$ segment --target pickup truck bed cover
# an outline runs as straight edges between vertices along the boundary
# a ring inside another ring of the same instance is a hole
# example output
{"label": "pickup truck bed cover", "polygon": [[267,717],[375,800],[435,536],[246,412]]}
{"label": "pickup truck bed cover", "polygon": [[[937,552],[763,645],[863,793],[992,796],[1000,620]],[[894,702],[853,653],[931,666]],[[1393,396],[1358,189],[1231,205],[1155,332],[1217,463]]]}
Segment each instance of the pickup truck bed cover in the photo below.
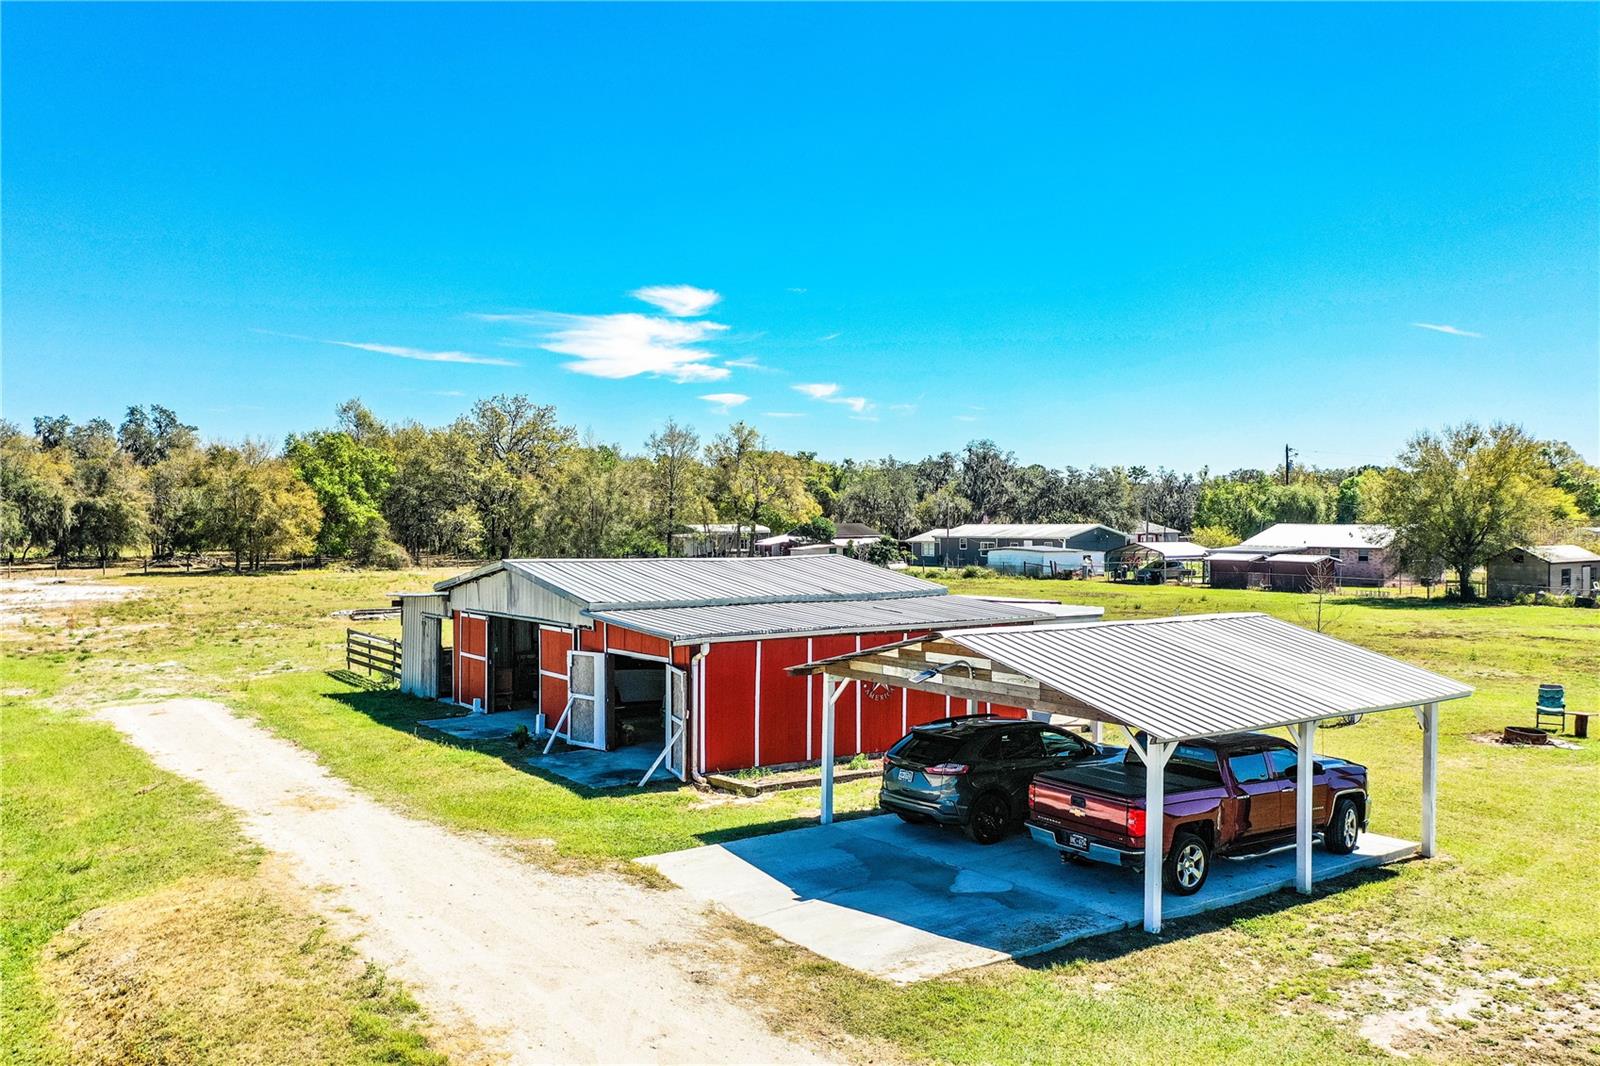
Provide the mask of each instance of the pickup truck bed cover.
{"label": "pickup truck bed cover", "polygon": [[[1078,786],[1097,793],[1124,799],[1142,799],[1146,792],[1146,769],[1142,761],[1119,758],[1094,761],[1078,766],[1050,771],[1040,775],[1040,780],[1057,785]],[[1220,787],[1221,780],[1214,776],[1206,777],[1169,764],[1164,776],[1166,793]]]}

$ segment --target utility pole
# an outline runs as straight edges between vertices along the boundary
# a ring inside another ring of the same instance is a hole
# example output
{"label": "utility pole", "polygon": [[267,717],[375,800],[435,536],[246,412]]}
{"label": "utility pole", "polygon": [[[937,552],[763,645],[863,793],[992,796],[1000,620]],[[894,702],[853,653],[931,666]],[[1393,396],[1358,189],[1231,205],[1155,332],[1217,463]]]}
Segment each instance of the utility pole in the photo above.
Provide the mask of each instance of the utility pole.
{"label": "utility pole", "polygon": [[1292,451],[1290,446],[1286,444],[1284,450],[1285,456],[1283,482],[1287,486],[1290,482],[1291,473],[1292,467]]}

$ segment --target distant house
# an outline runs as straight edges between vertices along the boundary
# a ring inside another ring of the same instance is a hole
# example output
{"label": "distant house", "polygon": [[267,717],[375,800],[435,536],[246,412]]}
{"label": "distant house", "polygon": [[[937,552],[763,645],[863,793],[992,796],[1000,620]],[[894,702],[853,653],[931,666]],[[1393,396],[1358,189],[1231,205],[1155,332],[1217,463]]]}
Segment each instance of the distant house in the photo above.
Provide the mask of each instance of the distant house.
{"label": "distant house", "polygon": [[1290,553],[1329,556],[1335,561],[1340,582],[1349,585],[1379,586],[1397,583],[1400,575],[1389,551],[1394,531],[1386,526],[1371,524],[1336,524],[1278,523],[1229,549],[1230,553],[1259,553],[1270,556]]}
{"label": "distant house", "polygon": [[836,525],[832,543],[841,547],[858,547],[875,544],[884,538],[884,534],[863,523],[853,522],[841,522]]}
{"label": "distant house", "polygon": [[1574,545],[1558,544],[1512,548],[1489,559],[1486,565],[1488,594],[1495,598],[1510,598],[1518,594],[1540,592],[1568,595],[1588,595],[1600,578],[1600,555]]}
{"label": "distant house", "polygon": [[1142,521],[1135,526],[1133,530],[1134,541],[1141,543],[1178,542],[1183,540],[1185,536],[1183,531],[1158,523],[1147,521]]}
{"label": "distant house", "polygon": [[1101,524],[1085,523],[1031,524],[968,523],[952,527],[930,530],[907,540],[920,564],[949,566],[986,565],[988,553],[997,548],[1033,547],[1074,549],[1089,556],[1097,572],[1104,572],[1105,553],[1132,542],[1129,535]]}
{"label": "distant house", "polygon": [[673,554],[682,557],[728,556],[747,554],[743,538],[761,538],[771,533],[770,528],[763,525],[738,525],[731,523],[705,523],[693,526],[691,531],[673,534],[674,549]]}

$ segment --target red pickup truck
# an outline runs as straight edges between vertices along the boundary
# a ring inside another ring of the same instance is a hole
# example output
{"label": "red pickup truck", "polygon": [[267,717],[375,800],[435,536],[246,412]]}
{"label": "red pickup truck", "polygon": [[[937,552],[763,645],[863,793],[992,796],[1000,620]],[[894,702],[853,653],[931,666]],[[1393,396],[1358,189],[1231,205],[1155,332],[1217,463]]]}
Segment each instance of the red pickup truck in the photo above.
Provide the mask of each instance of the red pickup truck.
{"label": "red pickup truck", "polygon": [[[1165,769],[1164,873],[1167,886],[1181,896],[1198,892],[1207,879],[1213,858],[1263,854],[1294,846],[1298,753],[1290,741],[1259,733],[1238,733],[1178,744]],[[1037,775],[1030,786],[1028,828],[1035,840],[1060,850],[1064,860],[1101,862],[1143,869],[1145,839],[1146,767],[1135,752],[1124,752]],[[1314,760],[1313,825],[1325,848],[1333,854],[1349,854],[1369,821],[1366,767],[1325,755]]]}

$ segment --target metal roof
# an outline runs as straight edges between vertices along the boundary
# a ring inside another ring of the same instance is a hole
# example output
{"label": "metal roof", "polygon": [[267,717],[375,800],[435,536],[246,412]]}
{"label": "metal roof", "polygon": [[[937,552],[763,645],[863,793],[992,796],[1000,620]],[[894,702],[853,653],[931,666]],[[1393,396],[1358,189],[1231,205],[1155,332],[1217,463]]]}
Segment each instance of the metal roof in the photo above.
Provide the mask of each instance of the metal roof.
{"label": "metal roof", "polygon": [[1393,539],[1393,530],[1386,526],[1374,524],[1332,524],[1278,523],[1243,541],[1238,547],[1246,549],[1289,549],[1352,547],[1359,548],[1385,548]]}
{"label": "metal roof", "polygon": [[1512,549],[1523,551],[1547,563],[1579,563],[1600,561],[1600,556],[1581,547],[1569,544],[1533,546]]}
{"label": "metal roof", "polygon": [[[1010,673],[1023,675],[1112,721],[1164,741],[1178,741],[1235,732],[1267,729],[1326,718],[1434,703],[1471,695],[1472,687],[1385,656],[1259,613],[1182,616],[1158,619],[939,631],[934,637],[963,647]],[[852,653],[793,668],[791,672],[818,672],[831,663],[849,663]]]}
{"label": "metal roof", "polygon": [[1469,696],[1470,686],[1260,613],[1206,615],[1068,625],[946,631],[940,635],[1102,712],[1115,721],[1166,741],[1269,728],[1329,717],[1412,706]]}
{"label": "metal roof", "polygon": [[1013,538],[1068,539],[1098,528],[1106,529],[1123,537],[1128,535],[1098,523],[1010,524],[969,523],[955,526],[947,530],[943,527],[927,531],[912,538],[907,542],[923,542],[943,538]]}
{"label": "metal roof", "polygon": [[551,590],[590,611],[767,603],[789,603],[946,596],[945,586],[842,556],[821,555],[765,558],[531,559],[501,560],[434,585],[439,592],[502,570]]}
{"label": "metal roof", "polygon": [[845,633],[920,630],[971,625],[1059,621],[1068,610],[1085,619],[1100,617],[1100,608],[1068,608],[1052,603],[1053,612],[1030,606],[952,595],[819,602],[773,603],[596,611],[588,612],[596,619],[682,643],[780,636],[797,636]]}
{"label": "metal roof", "polygon": [[1192,542],[1178,541],[1166,542],[1135,542],[1115,551],[1126,554],[1139,550],[1147,550],[1160,555],[1166,559],[1180,561],[1198,560],[1206,558],[1211,550]]}

